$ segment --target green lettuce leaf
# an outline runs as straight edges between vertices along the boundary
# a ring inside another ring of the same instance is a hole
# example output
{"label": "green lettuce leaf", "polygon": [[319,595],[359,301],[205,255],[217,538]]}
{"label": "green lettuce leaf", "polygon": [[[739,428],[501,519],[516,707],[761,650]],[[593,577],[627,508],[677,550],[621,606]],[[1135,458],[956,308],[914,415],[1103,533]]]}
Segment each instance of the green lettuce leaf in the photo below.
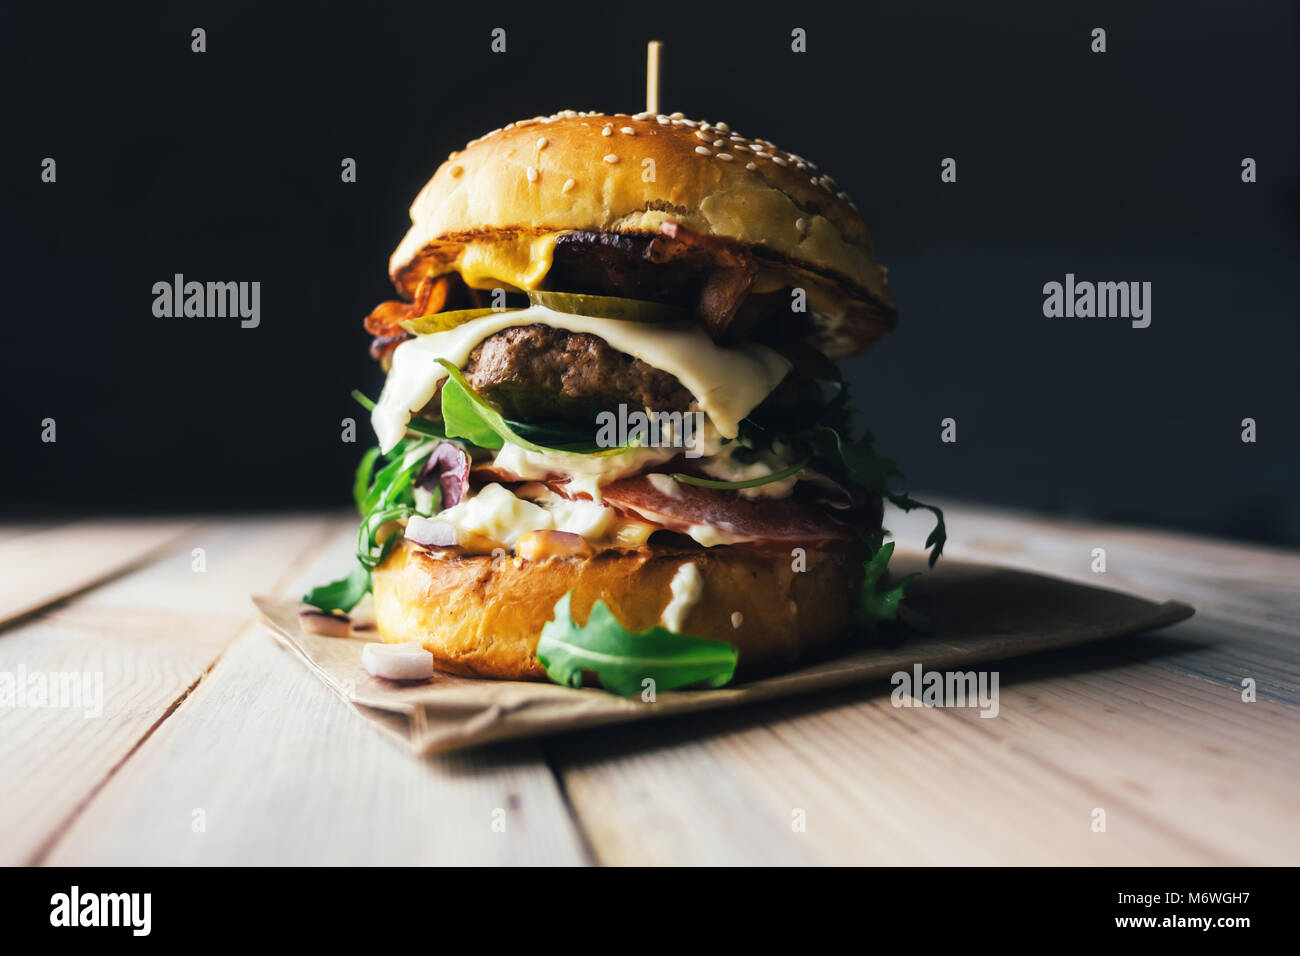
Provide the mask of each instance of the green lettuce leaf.
{"label": "green lettuce leaf", "polygon": [[572,687],[582,687],[583,671],[595,672],[603,689],[624,697],[641,693],[644,678],[653,678],[657,692],[694,685],[713,688],[727,684],[734,675],[738,654],[731,644],[685,635],[658,626],[635,635],[622,626],[603,602],[595,600],[585,625],[579,626],[570,615],[570,592],[558,601],[553,619],[544,626],[535,655],[553,682]]}
{"label": "green lettuce leaf", "polygon": [[539,446],[532,445],[521,439],[517,441],[502,415],[475,394],[458,368],[448,361],[439,359],[449,376],[441,391],[441,406],[445,429],[448,437],[461,438],[478,447],[497,451],[507,439],[533,451],[545,451]]}
{"label": "green lettuce leaf", "polygon": [[594,428],[560,423],[533,425],[509,420],[475,392],[458,368],[446,359],[436,359],[447,371],[449,377],[442,390],[442,413],[447,436],[462,438],[481,448],[499,450],[506,441],[531,451],[542,453],[558,451],[579,454],[607,455],[617,453],[620,448],[603,448],[594,442]]}

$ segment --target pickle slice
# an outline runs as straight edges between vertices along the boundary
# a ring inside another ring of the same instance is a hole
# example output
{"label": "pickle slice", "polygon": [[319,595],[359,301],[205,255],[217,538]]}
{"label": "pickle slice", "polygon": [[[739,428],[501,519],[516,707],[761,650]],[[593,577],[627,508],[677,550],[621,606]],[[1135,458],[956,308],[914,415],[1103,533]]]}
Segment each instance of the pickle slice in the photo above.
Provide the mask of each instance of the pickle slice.
{"label": "pickle slice", "polygon": [[528,291],[529,302],[560,312],[590,317],[649,323],[666,324],[688,322],[692,316],[688,310],[678,307],[650,301],[599,295],[549,291]]}
{"label": "pickle slice", "polygon": [[474,308],[433,313],[399,322],[402,328],[415,335],[426,335],[448,331],[475,319],[501,312],[520,311],[516,309]]}

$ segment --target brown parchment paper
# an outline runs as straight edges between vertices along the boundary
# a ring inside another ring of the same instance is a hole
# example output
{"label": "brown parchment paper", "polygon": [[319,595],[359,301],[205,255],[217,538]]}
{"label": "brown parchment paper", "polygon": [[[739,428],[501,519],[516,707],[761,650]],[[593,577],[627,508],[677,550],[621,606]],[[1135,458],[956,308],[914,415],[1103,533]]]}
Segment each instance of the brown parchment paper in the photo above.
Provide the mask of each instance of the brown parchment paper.
{"label": "brown parchment paper", "polygon": [[[367,640],[311,634],[298,625],[299,602],[253,598],[271,634],[312,669],[330,687],[362,715],[417,754],[444,752],[503,740],[743,704],[865,682],[881,681],[881,693],[889,692],[888,676],[919,664],[925,669],[950,670],[973,664],[1161,628],[1192,616],[1193,608],[1178,602],[1155,603],[1141,598],[1030,573],[945,559],[910,586],[908,604],[935,622],[932,634],[912,636],[892,646],[851,645],[831,659],[809,662],[787,672],[714,690],[684,690],[659,693],[656,702],[619,698],[597,689],[572,689],[548,683],[483,680],[439,674],[430,682],[403,684],[371,677],[361,666],[361,651]],[[900,573],[924,567],[920,557],[899,555],[890,569]]]}

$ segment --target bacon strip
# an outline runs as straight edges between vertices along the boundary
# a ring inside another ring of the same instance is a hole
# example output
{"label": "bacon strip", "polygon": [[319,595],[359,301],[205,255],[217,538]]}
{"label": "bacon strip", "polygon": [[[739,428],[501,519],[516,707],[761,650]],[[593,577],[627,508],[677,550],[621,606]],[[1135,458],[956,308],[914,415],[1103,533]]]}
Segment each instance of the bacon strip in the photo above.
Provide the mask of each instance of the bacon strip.
{"label": "bacon strip", "polygon": [[677,532],[688,533],[692,527],[707,526],[739,539],[733,543],[767,551],[783,551],[798,547],[830,551],[848,550],[858,543],[858,536],[852,528],[832,518],[814,505],[797,498],[747,500],[735,492],[710,489],[678,483],[672,495],[663,493],[644,475],[617,480],[601,488],[604,502],[631,516]]}
{"label": "bacon strip", "polygon": [[412,304],[401,301],[385,301],[378,306],[364,319],[364,326],[367,332],[379,338],[395,337],[407,334],[401,326],[401,322],[440,311],[445,307],[450,285],[450,278],[445,275],[435,278],[427,277],[419,283]]}

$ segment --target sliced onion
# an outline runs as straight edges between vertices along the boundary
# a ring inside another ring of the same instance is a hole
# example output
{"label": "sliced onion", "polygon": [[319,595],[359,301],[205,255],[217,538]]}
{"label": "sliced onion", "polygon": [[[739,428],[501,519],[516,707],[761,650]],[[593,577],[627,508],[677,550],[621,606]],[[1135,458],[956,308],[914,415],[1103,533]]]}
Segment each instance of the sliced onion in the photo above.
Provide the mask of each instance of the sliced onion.
{"label": "sliced onion", "polygon": [[413,543],[430,548],[441,548],[454,547],[458,544],[455,526],[447,521],[415,515],[409,519],[405,531],[405,538]]}

